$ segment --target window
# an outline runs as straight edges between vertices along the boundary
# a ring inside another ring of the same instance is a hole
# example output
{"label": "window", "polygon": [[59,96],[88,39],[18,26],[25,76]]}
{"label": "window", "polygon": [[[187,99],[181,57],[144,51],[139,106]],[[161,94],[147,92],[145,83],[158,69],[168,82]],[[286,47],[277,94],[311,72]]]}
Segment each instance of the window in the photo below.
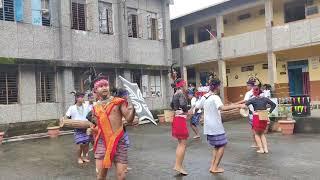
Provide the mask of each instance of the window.
{"label": "window", "polygon": [[151,75],[149,76],[150,86],[150,92],[152,97],[160,97],[161,95],[161,80],[160,71],[156,71],[158,72],[151,72]]}
{"label": "window", "polygon": [[180,45],[179,30],[172,30],[171,35],[171,42],[173,50],[175,48],[179,48],[180,46]]}
{"label": "window", "polygon": [[18,73],[17,68],[13,67],[9,67],[5,68],[1,67],[0,72],[0,104],[5,104],[5,105],[9,104],[13,104],[18,103]]}
{"label": "window", "polygon": [[0,20],[10,21],[14,21],[15,20],[14,15],[15,17],[14,10],[14,0],[0,0]]}
{"label": "window", "polygon": [[194,30],[192,26],[187,27],[185,29],[186,39],[186,43],[187,45],[194,44]]}
{"label": "window", "polygon": [[86,29],[86,6],[84,1],[82,0],[72,0],[72,29],[85,31]]}
{"label": "window", "polygon": [[247,14],[243,14],[239,16],[238,15],[238,19],[239,21],[247,19],[251,17],[251,14],[249,13],[245,13]]}
{"label": "window", "polygon": [[130,37],[137,38],[138,36],[138,21],[137,10],[132,9],[128,9],[128,36]]}
{"label": "window", "polygon": [[262,67],[262,69],[268,69],[268,64],[263,64]]}
{"label": "window", "polygon": [[113,28],[112,17],[113,19],[112,10],[112,4],[103,2],[99,2],[99,25],[100,33],[109,34],[113,34]]}
{"label": "window", "polygon": [[318,12],[318,6],[309,6],[311,7],[307,7],[306,10],[306,15],[309,16],[316,14],[318,14],[319,10]]}
{"label": "window", "polygon": [[53,68],[42,67],[38,67],[36,74],[36,78],[37,100],[38,103],[55,102],[55,72]]}
{"label": "window", "polygon": [[142,74],[141,70],[133,70],[131,74],[132,75],[132,79],[131,77],[133,83],[137,83],[138,87],[141,88],[142,78]]}
{"label": "window", "polygon": [[42,16],[42,25],[45,26],[49,26],[51,25],[50,18],[50,11],[49,0],[41,0],[41,4],[42,10],[41,8]]}
{"label": "window", "polygon": [[254,66],[252,65],[248,66],[245,66],[241,67],[241,72],[254,71]]}
{"label": "window", "polygon": [[209,32],[211,32],[211,26],[209,25],[205,25],[207,26],[201,27],[199,29],[198,34],[199,42],[201,42],[205,41],[210,40],[210,36]]}
{"label": "window", "polygon": [[158,39],[157,36],[158,32],[157,34],[158,28],[158,20],[156,19],[157,15],[156,13],[148,13],[147,20],[148,35],[148,39],[152,40],[156,40]]}
{"label": "window", "polygon": [[305,2],[303,1],[292,1],[294,2],[289,2],[285,4],[284,9],[285,17],[285,23],[287,23],[300,20],[305,19],[305,14],[306,16],[305,10],[306,12],[305,6]]}

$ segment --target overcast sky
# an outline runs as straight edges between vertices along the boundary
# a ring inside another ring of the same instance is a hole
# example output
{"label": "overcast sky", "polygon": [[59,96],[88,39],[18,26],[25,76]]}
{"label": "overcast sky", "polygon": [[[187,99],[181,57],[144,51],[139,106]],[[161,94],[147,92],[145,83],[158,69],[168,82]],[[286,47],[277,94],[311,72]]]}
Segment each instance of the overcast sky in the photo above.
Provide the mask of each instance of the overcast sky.
{"label": "overcast sky", "polygon": [[174,5],[171,5],[170,8],[171,19],[181,16],[194,11],[207,7],[211,5],[217,4],[227,0],[174,0]]}

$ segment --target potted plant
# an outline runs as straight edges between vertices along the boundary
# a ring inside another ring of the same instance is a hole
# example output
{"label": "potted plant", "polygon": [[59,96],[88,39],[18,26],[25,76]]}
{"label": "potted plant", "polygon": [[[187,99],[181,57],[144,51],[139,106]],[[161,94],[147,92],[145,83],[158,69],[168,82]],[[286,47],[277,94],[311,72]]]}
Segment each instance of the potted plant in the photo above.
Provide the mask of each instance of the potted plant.
{"label": "potted plant", "polygon": [[296,121],[292,119],[292,113],[288,110],[286,110],[285,115],[286,115],[286,119],[280,120],[278,121],[279,125],[280,128],[283,135],[291,135],[293,134],[294,126]]}
{"label": "potted plant", "polygon": [[60,128],[59,123],[58,121],[56,121],[49,123],[49,124],[47,128],[49,137],[51,138],[55,138],[59,136],[60,132]]}

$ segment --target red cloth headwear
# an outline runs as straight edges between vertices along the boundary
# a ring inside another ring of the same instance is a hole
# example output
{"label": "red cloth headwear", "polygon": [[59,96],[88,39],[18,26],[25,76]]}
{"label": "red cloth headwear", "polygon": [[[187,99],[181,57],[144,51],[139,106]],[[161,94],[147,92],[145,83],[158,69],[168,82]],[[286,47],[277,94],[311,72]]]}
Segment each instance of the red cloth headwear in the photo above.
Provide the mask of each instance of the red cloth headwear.
{"label": "red cloth headwear", "polygon": [[258,87],[254,87],[253,90],[253,95],[255,96],[259,96],[262,92],[260,88]]}
{"label": "red cloth headwear", "polygon": [[181,88],[181,87],[185,86],[186,83],[187,82],[181,79],[180,79],[176,81],[175,86],[177,88]]}

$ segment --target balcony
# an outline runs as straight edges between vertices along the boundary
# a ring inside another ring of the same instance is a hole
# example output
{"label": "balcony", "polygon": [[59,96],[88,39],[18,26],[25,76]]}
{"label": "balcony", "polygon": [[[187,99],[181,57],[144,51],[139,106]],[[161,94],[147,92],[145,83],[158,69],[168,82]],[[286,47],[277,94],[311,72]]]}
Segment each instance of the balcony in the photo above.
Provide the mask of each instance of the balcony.
{"label": "balcony", "polygon": [[272,31],[273,37],[273,50],[276,51],[295,48],[314,45],[319,43],[320,41],[320,18],[314,18],[310,19],[307,19],[294,22],[286,24],[282,26],[279,26],[273,27]]}

